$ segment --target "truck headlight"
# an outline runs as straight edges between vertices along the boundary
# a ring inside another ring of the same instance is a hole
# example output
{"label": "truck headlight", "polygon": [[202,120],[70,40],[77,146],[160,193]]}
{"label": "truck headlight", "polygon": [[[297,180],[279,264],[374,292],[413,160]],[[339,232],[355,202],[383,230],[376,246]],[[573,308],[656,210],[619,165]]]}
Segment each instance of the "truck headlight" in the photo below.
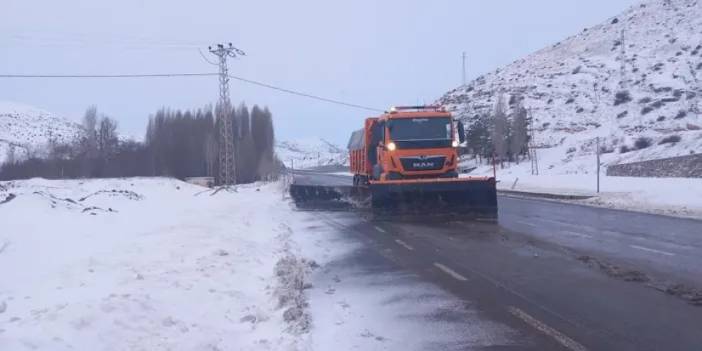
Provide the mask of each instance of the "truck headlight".
{"label": "truck headlight", "polygon": [[456,148],[457,147],[459,146],[459,142],[457,140],[453,140],[452,143],[452,147]]}
{"label": "truck headlight", "polygon": [[396,149],[396,144],[393,142],[391,142],[387,144],[387,149],[390,151],[395,151]]}

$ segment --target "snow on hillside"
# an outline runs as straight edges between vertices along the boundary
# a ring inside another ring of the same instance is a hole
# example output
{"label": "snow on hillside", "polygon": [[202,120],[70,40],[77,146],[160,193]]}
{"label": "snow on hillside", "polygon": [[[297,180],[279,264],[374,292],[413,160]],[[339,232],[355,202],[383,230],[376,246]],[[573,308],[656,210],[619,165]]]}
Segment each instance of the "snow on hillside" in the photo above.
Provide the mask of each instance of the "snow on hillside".
{"label": "snow on hillside", "polygon": [[327,166],[344,165],[348,164],[348,155],[346,150],[322,138],[313,138],[309,139],[303,139],[279,142],[276,146],[276,152],[278,157],[287,167],[299,169]]}
{"label": "snow on hillside", "polygon": [[[470,124],[477,114],[486,114],[493,110],[499,92],[503,92],[508,102],[511,94],[522,94],[525,106],[531,111],[536,144],[547,148],[538,152],[541,172],[566,174],[594,172],[595,137],[601,137],[604,165],[691,154],[702,150],[702,27],[702,2],[695,0],[654,0],[637,5],[597,26],[585,29],[580,33],[479,78],[464,87],[460,87],[446,94],[438,101]],[[651,146],[636,151],[636,139],[650,138]],[[674,140],[679,137],[679,142],[664,142]],[[530,167],[528,162],[521,167]]]}
{"label": "snow on hillside", "polygon": [[5,160],[10,145],[14,145],[17,157],[26,157],[29,152],[37,152],[48,144],[51,139],[59,143],[72,141],[82,133],[81,127],[77,124],[49,112],[29,106],[12,102],[0,101],[0,164]]}

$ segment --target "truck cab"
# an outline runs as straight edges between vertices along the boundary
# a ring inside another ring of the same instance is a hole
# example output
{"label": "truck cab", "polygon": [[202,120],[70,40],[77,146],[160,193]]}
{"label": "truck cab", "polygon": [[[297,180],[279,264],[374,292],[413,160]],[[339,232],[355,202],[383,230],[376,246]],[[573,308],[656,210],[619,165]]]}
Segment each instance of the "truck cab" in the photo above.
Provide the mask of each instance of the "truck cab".
{"label": "truck cab", "polygon": [[451,114],[438,107],[432,106],[411,106],[409,107],[395,107],[379,117],[367,120],[366,127],[370,134],[368,159],[372,165],[370,179],[377,181],[385,181],[409,179],[440,178],[457,178],[458,153],[457,148],[463,143],[464,133],[462,123],[454,121]]}

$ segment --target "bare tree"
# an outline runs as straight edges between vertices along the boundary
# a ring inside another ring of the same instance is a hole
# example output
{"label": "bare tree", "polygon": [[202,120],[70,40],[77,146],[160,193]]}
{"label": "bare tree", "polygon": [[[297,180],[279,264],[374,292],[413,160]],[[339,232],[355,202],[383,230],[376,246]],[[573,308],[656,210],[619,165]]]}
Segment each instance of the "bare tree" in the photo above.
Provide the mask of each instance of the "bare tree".
{"label": "bare tree", "polygon": [[14,164],[16,161],[16,152],[15,145],[13,144],[9,144],[7,150],[5,163],[10,164]]}
{"label": "bare tree", "polygon": [[119,141],[117,133],[117,122],[114,120],[106,116],[103,116],[100,121],[97,136],[97,142],[99,154],[104,160],[116,152],[117,147]]}
{"label": "bare tree", "polygon": [[89,106],[84,115],[83,120],[83,127],[85,134],[83,145],[84,152],[88,158],[93,158],[97,156],[97,130],[98,116],[97,107],[93,105]]}
{"label": "bare tree", "polygon": [[528,140],[527,121],[527,110],[524,108],[521,96],[518,96],[513,112],[511,123],[511,133],[509,149],[511,154],[515,159],[518,165],[520,156],[523,152]]}

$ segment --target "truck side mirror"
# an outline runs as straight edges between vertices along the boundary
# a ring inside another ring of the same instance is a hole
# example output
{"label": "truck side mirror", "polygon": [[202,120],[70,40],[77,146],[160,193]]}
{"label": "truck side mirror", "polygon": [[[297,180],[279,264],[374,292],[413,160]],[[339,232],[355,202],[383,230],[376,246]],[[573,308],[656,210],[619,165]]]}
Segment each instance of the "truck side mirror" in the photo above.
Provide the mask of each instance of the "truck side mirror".
{"label": "truck side mirror", "polygon": [[459,138],[459,143],[462,144],[465,142],[465,128],[462,122],[458,121],[457,125]]}

